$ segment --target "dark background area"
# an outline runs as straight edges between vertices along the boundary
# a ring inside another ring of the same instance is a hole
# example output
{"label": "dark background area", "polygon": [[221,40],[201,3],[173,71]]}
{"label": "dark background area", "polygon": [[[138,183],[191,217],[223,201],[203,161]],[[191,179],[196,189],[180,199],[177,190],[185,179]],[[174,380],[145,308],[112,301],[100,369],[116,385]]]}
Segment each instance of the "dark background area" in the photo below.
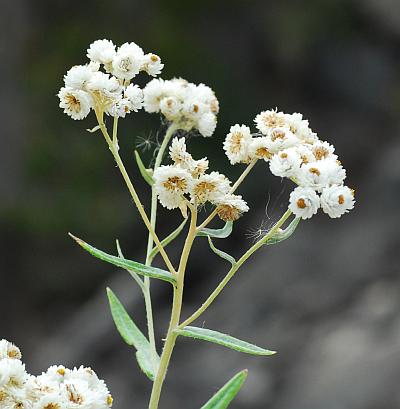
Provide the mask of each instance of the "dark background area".
{"label": "dark background area", "polygon": [[[160,55],[165,65],[163,77],[181,76],[191,81],[207,83],[215,90],[221,105],[217,130],[212,139],[190,138],[189,148],[195,157],[209,156],[213,169],[219,169],[235,180],[242,167],[230,167],[221,146],[230,125],[241,122],[250,125],[258,111],[275,107],[287,112],[302,112],[322,139],[332,142],[348,172],[348,184],[356,189],[357,209],[337,221],[321,214],[301,224],[292,239],[257,253],[198,323],[279,351],[276,356],[259,359],[200,342],[179,339],[164,389],[161,408],[199,408],[229,377],[245,367],[251,371],[246,385],[231,406],[240,409],[394,409],[400,406],[400,304],[399,245],[400,153],[399,120],[400,90],[400,4],[398,0],[248,1],[159,2],[126,0],[73,2],[16,0],[2,3],[0,16],[1,96],[1,202],[0,337],[16,342],[23,350],[28,369],[36,374],[55,363],[91,365],[106,381],[115,398],[115,409],[145,408],[151,385],[136,367],[133,351],[121,341],[110,318],[104,288],[109,285],[120,296],[141,328],[145,329],[143,304],[138,290],[127,274],[85,255],[67,236],[68,230],[107,251],[114,251],[114,239],[119,238],[126,256],[142,262],[145,252],[145,230],[100,135],[84,131],[95,125],[93,116],[83,121],[71,121],[58,107],[57,93],[64,73],[71,65],[84,63],[87,46],[97,38],[108,38],[119,44],[130,40]],[[240,190],[251,206],[251,213],[236,223],[234,234],[218,246],[236,256],[252,243],[251,232],[268,226],[284,212],[291,186],[272,176],[261,163]],[[193,311],[221,278],[228,267],[211,252],[204,240],[198,240],[191,255],[183,317]],[[136,168],[132,152],[140,138],[156,137],[164,131],[159,117],[141,112],[129,116],[121,125],[120,138],[126,164],[145,201],[150,195]],[[171,293],[168,284],[153,283],[158,339],[162,338],[167,325]],[[160,212],[159,234],[164,237],[179,221],[179,213]],[[181,240],[168,249],[177,261]],[[152,158],[144,152],[146,162]]]}

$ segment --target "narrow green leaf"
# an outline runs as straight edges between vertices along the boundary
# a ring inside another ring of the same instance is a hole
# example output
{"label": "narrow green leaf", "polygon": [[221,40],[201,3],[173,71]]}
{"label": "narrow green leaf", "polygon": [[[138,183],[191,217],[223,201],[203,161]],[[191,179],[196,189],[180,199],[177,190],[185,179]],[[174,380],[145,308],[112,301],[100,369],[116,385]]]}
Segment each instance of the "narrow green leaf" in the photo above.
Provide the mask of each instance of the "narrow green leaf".
{"label": "narrow green leaf", "polygon": [[283,241],[287,239],[293,234],[297,227],[301,219],[302,218],[295,218],[291,222],[286,229],[277,231],[274,236],[273,236],[267,240],[266,240],[265,244],[268,245],[273,245]]}
{"label": "narrow green leaf", "polygon": [[[183,221],[176,229],[165,238],[161,241],[161,244],[164,248],[176,238],[177,238],[183,229],[188,220],[187,218],[183,220]],[[155,246],[152,250],[149,256],[151,260],[158,254],[159,250],[157,246]]]}
{"label": "narrow green leaf", "polygon": [[[147,376],[153,381],[156,370],[157,369],[153,368],[150,347],[150,343],[133,321],[122,304],[110,288],[107,288],[107,294],[109,301],[111,313],[117,329],[123,339],[128,345],[132,346],[137,350],[136,357],[140,367]],[[157,365],[159,361],[159,357],[157,357]]]}
{"label": "narrow green leaf", "polygon": [[244,370],[237,374],[220,389],[206,404],[201,407],[201,409],[226,409],[238,393],[245,381],[247,377],[248,371]]}
{"label": "narrow green leaf", "polygon": [[226,260],[233,265],[236,264],[236,261],[234,257],[223,251],[216,248],[213,243],[210,237],[211,236],[208,236],[208,240],[210,247],[213,251],[215,253],[220,257]]}
{"label": "narrow green leaf", "polygon": [[138,274],[152,278],[163,280],[171,283],[174,285],[176,284],[176,280],[175,276],[168,271],[153,267],[149,266],[133,261],[127,259],[123,259],[119,257],[113,256],[98,249],[92,246],[80,239],[76,237],[71,234],[69,234],[83,249],[87,251],[95,257],[99,259],[109,263],[127,270],[132,270]]}
{"label": "narrow green leaf", "polygon": [[203,328],[194,327],[190,326],[187,326],[182,329],[179,329],[175,331],[178,335],[202,340],[214,343],[242,352],[254,355],[272,355],[276,353],[275,351],[271,351],[254,345],[225,334],[215,331]]}
{"label": "narrow green leaf", "polygon": [[[144,285],[142,280],[136,272],[130,269],[126,269],[126,270],[132,277],[135,280],[142,290],[144,290]],[[125,259],[120,246],[119,240],[117,238],[116,243],[116,244],[118,255],[121,259]]]}
{"label": "narrow green leaf", "polygon": [[136,150],[135,152],[134,152],[137,165],[142,176],[147,183],[151,186],[155,185],[153,184],[155,183],[153,178],[143,163],[139,154]]}
{"label": "narrow green leaf", "polygon": [[197,236],[204,236],[202,237],[208,236],[214,238],[222,238],[220,239],[226,238],[232,233],[233,227],[233,222],[231,221],[227,221],[229,222],[226,222],[224,227],[220,229],[214,229],[204,228],[200,230],[197,234]]}

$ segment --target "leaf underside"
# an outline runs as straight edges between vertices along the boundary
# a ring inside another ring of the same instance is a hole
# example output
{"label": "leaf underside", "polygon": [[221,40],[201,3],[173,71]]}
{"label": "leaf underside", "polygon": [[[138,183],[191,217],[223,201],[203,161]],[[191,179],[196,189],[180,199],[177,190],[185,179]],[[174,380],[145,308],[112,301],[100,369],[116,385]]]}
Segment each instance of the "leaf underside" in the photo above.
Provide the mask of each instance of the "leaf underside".
{"label": "leaf underside", "polygon": [[278,231],[269,239],[264,243],[267,245],[273,245],[283,241],[287,239],[293,234],[297,227],[301,219],[302,218],[295,218],[291,222],[286,229]]}
{"label": "leaf underside", "polygon": [[216,248],[212,241],[211,237],[209,235],[208,238],[209,245],[213,252],[233,265],[236,264],[236,261],[234,257],[223,251]]}
{"label": "leaf underside", "polygon": [[272,355],[276,353],[275,351],[268,350],[238,339],[228,335],[213,330],[197,327],[187,326],[182,329],[179,329],[175,331],[178,335],[206,341],[218,344],[235,350],[241,352],[254,355],[259,355],[263,356]]}

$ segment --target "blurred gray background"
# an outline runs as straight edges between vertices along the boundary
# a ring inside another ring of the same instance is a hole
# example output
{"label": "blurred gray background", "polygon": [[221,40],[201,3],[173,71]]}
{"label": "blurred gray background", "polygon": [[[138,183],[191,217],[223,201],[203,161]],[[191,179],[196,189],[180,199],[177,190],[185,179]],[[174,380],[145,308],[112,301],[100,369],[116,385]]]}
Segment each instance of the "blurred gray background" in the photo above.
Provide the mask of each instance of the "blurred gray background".
{"label": "blurred gray background", "polygon": [[[137,369],[133,351],[121,341],[110,318],[104,289],[108,285],[120,296],[139,325],[145,329],[143,304],[138,290],[126,274],[86,255],[67,236],[68,230],[107,251],[114,251],[114,239],[119,238],[126,256],[142,261],[145,253],[144,228],[100,135],[84,131],[95,124],[93,117],[77,123],[61,113],[56,96],[68,67],[84,62],[87,45],[98,38],[109,38],[118,44],[131,40],[160,55],[165,64],[164,77],[181,76],[195,82],[204,82],[215,90],[221,105],[218,127],[213,139],[191,138],[188,144],[195,157],[209,156],[213,168],[224,171],[233,179],[241,172],[240,166],[230,167],[222,152],[222,141],[232,123],[251,124],[258,111],[276,106],[287,112],[302,112],[322,138],[334,143],[348,174],[348,184],[356,189],[357,209],[337,221],[321,215],[301,224],[292,239],[257,253],[198,323],[279,351],[275,357],[260,358],[244,355],[216,346],[186,339],[179,340],[164,389],[161,408],[197,409],[233,374],[246,367],[251,372],[245,386],[231,407],[239,409],[392,409],[400,407],[400,314],[399,227],[400,149],[399,126],[400,87],[400,4],[399,0],[239,1],[168,2],[123,0],[74,2],[17,0],[2,3],[0,18],[1,91],[0,106],[2,128],[0,221],[1,225],[0,336],[16,342],[23,350],[28,369],[37,374],[54,363],[91,365],[111,388],[117,409],[146,408],[150,383]],[[291,186],[272,176],[265,165],[258,164],[252,177],[240,189],[253,210],[236,224],[234,234],[218,246],[236,256],[252,243],[252,234],[261,226],[267,227],[284,212]],[[211,253],[205,240],[198,240],[191,255],[183,317],[194,310],[222,277],[228,266]],[[164,131],[159,117],[141,112],[122,122],[120,139],[127,166],[144,199],[150,195],[134,164],[133,150],[142,137],[155,139]],[[167,325],[171,295],[169,285],[153,283],[158,340],[162,339]],[[163,237],[180,221],[179,214],[161,211],[159,233]],[[175,262],[182,244],[180,240],[169,249]],[[146,152],[142,154],[147,164],[152,157]]]}

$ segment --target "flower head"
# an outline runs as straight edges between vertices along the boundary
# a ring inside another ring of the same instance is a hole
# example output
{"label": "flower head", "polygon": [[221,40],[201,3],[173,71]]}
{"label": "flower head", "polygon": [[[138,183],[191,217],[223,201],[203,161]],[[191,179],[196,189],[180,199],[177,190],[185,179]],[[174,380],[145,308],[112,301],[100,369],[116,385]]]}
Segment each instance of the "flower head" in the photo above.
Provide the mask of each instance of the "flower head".
{"label": "flower head", "polygon": [[290,195],[290,200],[289,209],[298,217],[305,219],[311,218],[315,214],[316,214],[320,206],[320,198],[312,188],[302,187],[298,187],[294,189]]}
{"label": "flower head", "polygon": [[321,204],[322,210],[332,218],[337,218],[348,212],[350,210],[354,208],[354,191],[346,186],[332,185],[334,186],[327,187],[322,190],[321,199]]}
{"label": "flower head", "polygon": [[217,208],[217,213],[220,218],[224,221],[235,221],[241,217],[241,215],[249,210],[248,204],[244,201],[240,195],[227,194],[219,199],[219,202]]}
{"label": "flower head", "polygon": [[88,93],[84,91],[78,90],[68,87],[62,87],[59,92],[58,96],[60,100],[59,106],[63,109],[65,113],[75,120],[81,120],[85,118],[89,113],[92,106],[92,101],[91,97]]}
{"label": "flower head", "polygon": [[236,124],[230,128],[230,131],[226,137],[224,142],[223,147],[229,159],[231,164],[240,163],[248,163],[250,160],[249,152],[250,154],[250,146],[252,139],[250,128],[244,125]]}

